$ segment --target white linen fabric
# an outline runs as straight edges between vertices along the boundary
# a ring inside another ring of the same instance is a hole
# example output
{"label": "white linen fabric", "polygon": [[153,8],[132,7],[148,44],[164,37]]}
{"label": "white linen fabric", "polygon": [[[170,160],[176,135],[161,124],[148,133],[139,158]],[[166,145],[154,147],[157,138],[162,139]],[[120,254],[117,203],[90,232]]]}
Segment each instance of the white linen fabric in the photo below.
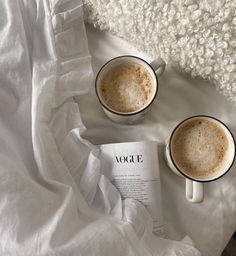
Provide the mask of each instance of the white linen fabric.
{"label": "white linen fabric", "polygon": [[[193,246],[191,240],[187,237],[181,242],[158,238],[151,233],[152,221],[144,207],[136,201],[129,199],[122,201],[120,195],[105,176],[101,175],[97,148],[80,135],[86,130],[81,120],[78,106],[73,100],[73,96],[81,95],[87,92],[93,78],[83,18],[82,2],[73,0],[13,1],[0,1],[0,32],[1,36],[0,51],[1,72],[0,81],[0,160],[0,255],[97,255],[197,255],[201,255]],[[97,113],[88,103],[87,108]]]}
{"label": "white linen fabric", "polygon": [[85,16],[87,21],[95,27],[103,30],[107,30],[120,37],[130,42],[137,47],[153,56],[160,56],[167,62],[183,71],[189,73],[194,77],[199,76],[214,83],[217,89],[236,104],[236,40],[235,36],[236,30],[236,2],[229,0],[161,0],[157,1],[139,0],[128,1],[124,0],[95,0],[84,0],[85,6]]}

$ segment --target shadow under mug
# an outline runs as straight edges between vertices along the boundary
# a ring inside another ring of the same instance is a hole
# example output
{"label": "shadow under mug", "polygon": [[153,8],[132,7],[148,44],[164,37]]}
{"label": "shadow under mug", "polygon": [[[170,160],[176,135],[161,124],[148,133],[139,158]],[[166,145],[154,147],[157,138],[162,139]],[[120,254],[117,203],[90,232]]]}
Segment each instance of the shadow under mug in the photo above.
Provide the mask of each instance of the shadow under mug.
{"label": "shadow under mug", "polygon": [[[95,83],[95,87],[96,93],[104,111],[107,116],[113,121],[117,123],[128,124],[132,124],[137,122],[141,120],[150,108],[153,102],[156,97],[158,90],[158,78],[163,74],[166,65],[164,61],[160,58],[157,59],[150,63],[149,63],[142,59],[138,57],[130,55],[122,55],[124,56],[119,56],[110,60],[103,65],[99,71],[96,77]],[[145,69],[150,75],[152,79],[153,92],[150,98],[145,105],[141,108],[135,111],[131,112],[120,112],[113,109],[105,102],[100,92],[100,85],[102,80],[106,75],[110,71],[123,64],[128,64],[126,63],[131,63],[138,64],[145,68]]]}
{"label": "shadow under mug", "polygon": [[[175,127],[166,143],[165,150],[165,159],[167,164],[172,171],[179,176],[186,178],[186,199],[191,202],[195,203],[199,203],[203,201],[204,197],[204,193],[203,184],[206,182],[210,182],[218,179],[225,175],[229,171],[233,164],[235,159],[235,140],[231,132],[227,126],[222,122],[214,117],[203,115],[199,115],[191,117],[184,120]],[[172,141],[178,130],[184,125],[189,122],[195,119],[201,119],[210,121],[220,126],[225,133],[228,143],[228,151],[229,149],[226,165],[221,168],[215,175],[202,178],[199,178],[192,176],[185,171],[180,168],[174,159],[172,150],[171,149]]]}

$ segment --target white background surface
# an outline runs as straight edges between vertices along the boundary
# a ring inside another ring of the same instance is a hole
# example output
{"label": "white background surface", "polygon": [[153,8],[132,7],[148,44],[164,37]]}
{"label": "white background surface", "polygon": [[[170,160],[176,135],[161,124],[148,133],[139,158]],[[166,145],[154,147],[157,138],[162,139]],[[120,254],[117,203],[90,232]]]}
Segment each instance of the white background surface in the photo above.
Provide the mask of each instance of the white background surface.
{"label": "white background surface", "polygon": [[[171,173],[164,162],[163,155],[163,145],[170,133],[177,123],[190,116],[201,114],[211,115],[221,120],[227,124],[235,136],[236,134],[236,124],[235,107],[216,91],[214,87],[205,81],[198,79],[193,79],[172,69],[168,66],[166,71],[159,81],[159,92],[151,110],[148,114],[143,122],[134,126],[119,125],[111,122],[105,115],[102,110],[97,99],[93,87],[89,94],[79,97],[79,105],[82,119],[87,129],[82,136],[95,144],[148,140],[155,140],[159,142],[159,153],[163,201],[163,209],[164,219],[167,231],[167,237],[171,239],[181,240],[187,233],[193,240],[197,248],[205,255],[210,255],[215,256],[220,255],[232,234],[236,228],[236,169],[235,164],[226,176],[217,181],[205,185],[205,199],[203,203],[199,204],[190,204],[185,198],[185,181]],[[144,58],[149,61],[153,59],[139,52],[130,45],[120,39],[87,27],[89,49],[92,56],[92,62],[95,75],[101,66],[108,60],[119,55],[128,54],[136,55]]]}
{"label": "white background surface", "polygon": [[[158,255],[199,255],[198,251],[193,248],[189,239],[180,242],[162,239],[151,234],[152,221],[144,207],[136,201],[131,199],[121,200],[120,195],[105,176],[100,173],[100,161],[98,157],[99,149],[80,137],[85,128],[81,122],[79,106],[74,101],[73,96],[86,94],[92,81],[92,73],[83,18],[83,8],[82,1],[55,0],[51,1],[20,1],[0,1],[1,26],[0,59],[1,65],[0,88],[0,215],[0,255],[41,255],[79,255],[83,256]],[[84,118],[89,123],[88,135],[95,141],[115,140],[114,132],[125,130],[117,138],[127,140],[152,134],[143,132],[152,125],[156,129],[151,118],[144,126],[138,126],[131,138],[132,128],[117,127],[104,117],[93,95],[89,94],[82,99]],[[100,48],[96,33],[89,40],[103,57],[108,57]],[[113,44],[108,40],[108,44],[101,44],[109,52],[113,52]]]}
{"label": "white background surface", "polygon": [[[63,1],[59,0],[47,1],[20,1],[0,1],[1,26],[0,59],[1,64],[0,89],[0,236],[0,255],[79,255],[83,256],[138,255],[175,255],[200,255],[191,245],[189,239],[179,242],[162,239],[151,234],[151,219],[141,204],[131,199],[121,200],[119,193],[100,172],[100,162],[97,156],[98,148],[82,139],[80,133],[94,143],[99,143],[142,140],[157,140],[160,144],[159,153],[163,198],[163,209],[168,237],[179,240],[186,235],[190,235],[204,255],[218,256],[235,228],[235,172],[231,171],[225,178],[206,187],[206,199],[202,205],[191,205],[184,198],[184,181],[172,174],[163,162],[163,143],[175,124],[188,115],[200,113],[215,113],[235,130],[235,124],[233,108],[209,86],[201,86],[202,82],[195,82],[169,69],[160,80],[160,92],[152,110],[142,124],[135,126],[124,126],[114,124],[104,116],[92,89],[90,94],[85,95],[91,83],[92,74],[82,14],[83,8],[81,1]],[[89,40],[95,72],[106,60],[123,53],[139,54],[130,46],[112,37],[89,30]],[[86,132],[80,118],[80,110],[72,98],[77,95],[81,95],[79,101],[83,120],[88,128]]]}

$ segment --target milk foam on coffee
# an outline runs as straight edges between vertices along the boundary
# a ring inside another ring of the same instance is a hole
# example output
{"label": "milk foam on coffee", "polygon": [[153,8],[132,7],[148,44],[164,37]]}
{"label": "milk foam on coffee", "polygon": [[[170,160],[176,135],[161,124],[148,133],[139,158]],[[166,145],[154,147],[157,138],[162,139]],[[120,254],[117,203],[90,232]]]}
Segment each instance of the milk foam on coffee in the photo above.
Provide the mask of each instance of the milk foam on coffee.
{"label": "milk foam on coffee", "polygon": [[172,154],[174,160],[177,165],[183,172],[192,177],[199,178],[206,178],[215,176],[227,165],[228,159],[229,144],[228,139],[222,127],[215,122],[204,119],[194,119],[182,125],[176,132],[172,140],[171,146]]}
{"label": "milk foam on coffee", "polygon": [[133,112],[137,111],[141,109],[149,103],[153,95],[153,83],[152,78],[148,71],[142,66],[136,63],[130,62],[132,63],[124,63],[121,65],[117,66],[110,70],[106,73],[101,81],[100,86],[100,94],[106,105],[115,111],[127,113],[128,112]]}

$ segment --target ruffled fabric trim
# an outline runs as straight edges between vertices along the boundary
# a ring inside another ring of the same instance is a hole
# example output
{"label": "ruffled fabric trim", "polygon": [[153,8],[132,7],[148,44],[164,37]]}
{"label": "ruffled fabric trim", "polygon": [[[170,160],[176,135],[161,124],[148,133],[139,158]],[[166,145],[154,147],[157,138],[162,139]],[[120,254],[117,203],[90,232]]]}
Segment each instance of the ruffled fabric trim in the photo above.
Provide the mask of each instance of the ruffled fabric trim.
{"label": "ruffled fabric trim", "polygon": [[[75,225],[89,226],[95,220],[103,220],[105,229],[108,224],[113,226],[113,230],[120,229],[120,236],[129,237],[130,244],[139,242],[133,250],[145,255],[149,255],[144,245],[152,233],[152,219],[144,207],[136,201],[130,199],[122,201],[119,193],[106,177],[100,173],[99,149],[80,136],[85,129],[81,119],[78,106],[73,100],[73,96],[88,92],[93,76],[88,48],[83,20],[83,9],[82,2],[77,0],[52,0],[48,2],[44,0],[43,4],[39,0],[37,8],[45,8],[46,18],[46,30],[41,31],[40,38],[37,33],[34,41],[41,40],[40,49],[36,47],[34,53],[36,57],[33,70],[33,96],[32,107],[34,155],[41,175],[46,183],[54,184],[56,190],[61,191],[60,186],[64,187],[65,202],[63,202],[64,212],[67,208],[71,208],[74,200],[79,214],[74,220],[88,218],[83,224],[78,221]],[[56,237],[55,233],[58,229],[58,222],[47,223],[52,226],[54,231],[47,240],[53,240],[53,247],[57,246],[59,242]],[[71,219],[60,219],[65,224],[71,225]],[[45,56],[40,55],[47,49]],[[127,243],[124,247],[131,246]],[[38,17],[39,23],[42,17]]]}
{"label": "ruffled fabric trim", "polygon": [[[57,1],[53,0],[49,1],[50,5],[50,11],[51,21],[54,37],[55,49],[57,61],[57,69],[58,79],[55,93],[56,105],[60,105],[65,99],[69,97],[86,93],[89,89],[92,80],[91,80],[93,73],[91,65],[91,58],[88,49],[85,27],[83,21],[83,5],[81,1]],[[82,35],[83,40],[80,39]]]}
{"label": "ruffled fabric trim", "polygon": [[[81,134],[85,127],[82,128],[72,129],[66,136],[61,146],[61,152],[65,161],[70,167],[70,171],[74,178],[87,202],[97,210],[107,215],[111,215],[119,219],[132,224],[137,233],[138,237],[145,240],[146,236],[152,234],[152,222],[151,218],[144,208],[139,203],[132,200],[126,200],[122,204],[121,196],[117,190],[104,175],[100,175],[100,170],[99,149],[83,139],[82,140]],[[78,48],[79,43],[81,40],[80,35],[72,28],[68,29],[68,25],[73,21],[77,24],[83,24],[82,18],[83,18],[82,6],[74,7],[74,1],[72,1],[73,8],[70,10],[67,9],[65,13],[58,13],[53,16],[55,36],[55,42],[58,55],[61,58],[72,58],[68,61],[62,61],[60,64],[61,70],[65,70],[70,67],[73,68],[75,63],[77,66],[78,72],[89,75],[86,64],[90,61],[90,58],[83,57],[75,61],[74,56],[84,56],[87,51],[87,43]],[[66,83],[65,76],[63,73],[60,77],[58,88],[59,91]],[[68,152],[73,152],[85,156],[79,158],[75,156],[73,159],[71,157],[67,158]],[[82,122],[79,115],[79,109],[77,109],[77,117],[74,116],[75,120],[80,120],[78,126],[80,128]],[[74,91],[73,79],[71,79],[71,84],[70,91]],[[57,10],[61,9],[57,4]],[[84,92],[84,86],[80,91]],[[81,169],[82,161],[84,166]],[[86,80],[86,75],[82,78]],[[73,39],[68,41],[68,38],[72,38]],[[76,142],[78,146],[74,146]],[[79,148],[81,152],[77,152]],[[143,221],[143,217],[147,221]],[[83,79],[80,83],[83,84]],[[137,221],[139,218],[142,221]],[[61,29],[66,28],[64,31]]]}

